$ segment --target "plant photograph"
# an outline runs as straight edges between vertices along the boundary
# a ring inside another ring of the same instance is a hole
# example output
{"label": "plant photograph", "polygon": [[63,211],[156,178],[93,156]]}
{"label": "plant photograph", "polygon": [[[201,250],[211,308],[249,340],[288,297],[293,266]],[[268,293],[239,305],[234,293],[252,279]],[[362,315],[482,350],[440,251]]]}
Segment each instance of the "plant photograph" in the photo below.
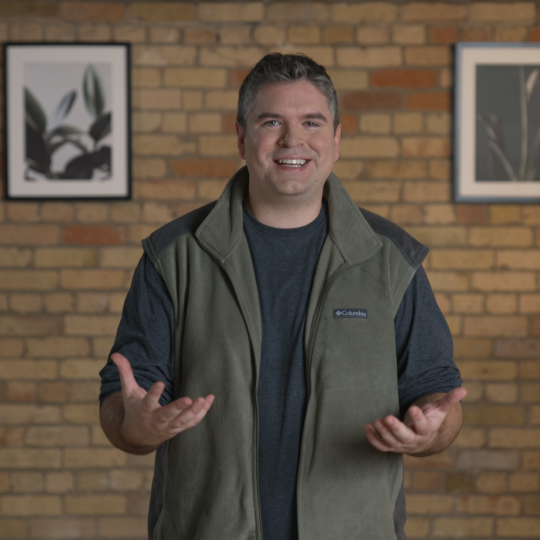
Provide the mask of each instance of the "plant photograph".
{"label": "plant photograph", "polygon": [[24,66],[24,119],[25,149],[24,180],[29,181],[61,181],[65,180],[104,181],[111,179],[112,138],[111,87],[111,65],[104,63],[64,63],[35,64],[29,63]]}
{"label": "plant photograph", "polygon": [[476,181],[525,182],[540,182],[540,66],[530,65],[476,65],[477,80],[476,91]]}

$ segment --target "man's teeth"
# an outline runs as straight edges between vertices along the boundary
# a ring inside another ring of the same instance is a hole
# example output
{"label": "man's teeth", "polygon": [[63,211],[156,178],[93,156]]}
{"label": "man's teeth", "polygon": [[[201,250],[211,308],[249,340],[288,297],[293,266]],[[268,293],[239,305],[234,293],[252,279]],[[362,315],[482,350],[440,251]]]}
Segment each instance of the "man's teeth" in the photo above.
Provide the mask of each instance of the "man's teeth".
{"label": "man's teeth", "polygon": [[306,162],[308,160],[300,159],[281,159],[276,161],[280,164],[284,164],[288,166],[292,166],[299,167],[303,166]]}

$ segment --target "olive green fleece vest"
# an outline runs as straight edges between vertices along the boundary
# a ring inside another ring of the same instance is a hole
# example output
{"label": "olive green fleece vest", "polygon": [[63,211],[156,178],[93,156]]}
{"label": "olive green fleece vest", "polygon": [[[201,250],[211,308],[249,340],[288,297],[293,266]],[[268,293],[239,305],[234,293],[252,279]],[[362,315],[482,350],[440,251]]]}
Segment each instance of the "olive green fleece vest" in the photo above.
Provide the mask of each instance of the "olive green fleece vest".
{"label": "olive green fleece vest", "polygon": [[[395,540],[393,512],[403,478],[402,455],[376,451],[364,435],[363,426],[389,414],[399,415],[394,319],[403,295],[428,250],[418,243],[412,257],[385,235],[374,232],[335,176],[330,174],[324,189],[329,208],[330,230],[318,262],[307,313],[305,343],[308,400],[302,439],[297,488],[299,540]],[[233,176],[214,208],[194,232],[172,233],[169,226],[167,243],[158,250],[156,232],[142,244],[168,287],[175,309],[176,397],[215,394],[215,403],[201,424],[174,437],[168,444],[162,511],[154,532],[154,540],[262,540],[258,487],[258,433],[257,388],[261,342],[261,323],[257,288],[249,248],[243,232],[242,202],[248,190],[248,174],[245,166]],[[368,318],[335,318],[335,309],[365,309]]]}

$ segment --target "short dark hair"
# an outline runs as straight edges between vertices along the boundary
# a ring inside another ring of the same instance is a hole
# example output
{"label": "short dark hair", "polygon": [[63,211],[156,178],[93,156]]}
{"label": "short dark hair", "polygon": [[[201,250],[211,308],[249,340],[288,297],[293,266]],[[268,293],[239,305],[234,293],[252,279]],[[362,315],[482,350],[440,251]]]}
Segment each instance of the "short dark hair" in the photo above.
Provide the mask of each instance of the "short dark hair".
{"label": "short dark hair", "polygon": [[331,80],[324,67],[318,64],[306,55],[301,53],[295,54],[270,53],[264,56],[254,67],[243,81],[239,93],[237,120],[245,131],[247,124],[247,117],[253,106],[258,93],[265,85],[275,83],[288,83],[303,80],[310,81],[327,99],[329,108],[331,112],[335,131],[339,123],[338,103],[336,91]]}

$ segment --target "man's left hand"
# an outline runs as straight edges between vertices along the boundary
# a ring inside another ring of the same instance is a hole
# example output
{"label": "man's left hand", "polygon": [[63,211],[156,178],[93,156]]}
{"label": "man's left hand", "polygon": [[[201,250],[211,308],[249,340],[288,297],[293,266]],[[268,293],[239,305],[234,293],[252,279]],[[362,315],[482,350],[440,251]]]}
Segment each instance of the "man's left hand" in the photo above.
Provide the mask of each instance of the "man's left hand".
{"label": "man's left hand", "polygon": [[466,396],[467,392],[464,388],[456,388],[445,394],[434,394],[427,399],[422,399],[410,407],[406,414],[403,422],[391,414],[383,419],[376,419],[373,426],[368,424],[363,428],[369,441],[374,447],[383,452],[404,453],[420,457],[437,453],[445,449],[455,438],[461,426],[461,407],[458,402]]}

